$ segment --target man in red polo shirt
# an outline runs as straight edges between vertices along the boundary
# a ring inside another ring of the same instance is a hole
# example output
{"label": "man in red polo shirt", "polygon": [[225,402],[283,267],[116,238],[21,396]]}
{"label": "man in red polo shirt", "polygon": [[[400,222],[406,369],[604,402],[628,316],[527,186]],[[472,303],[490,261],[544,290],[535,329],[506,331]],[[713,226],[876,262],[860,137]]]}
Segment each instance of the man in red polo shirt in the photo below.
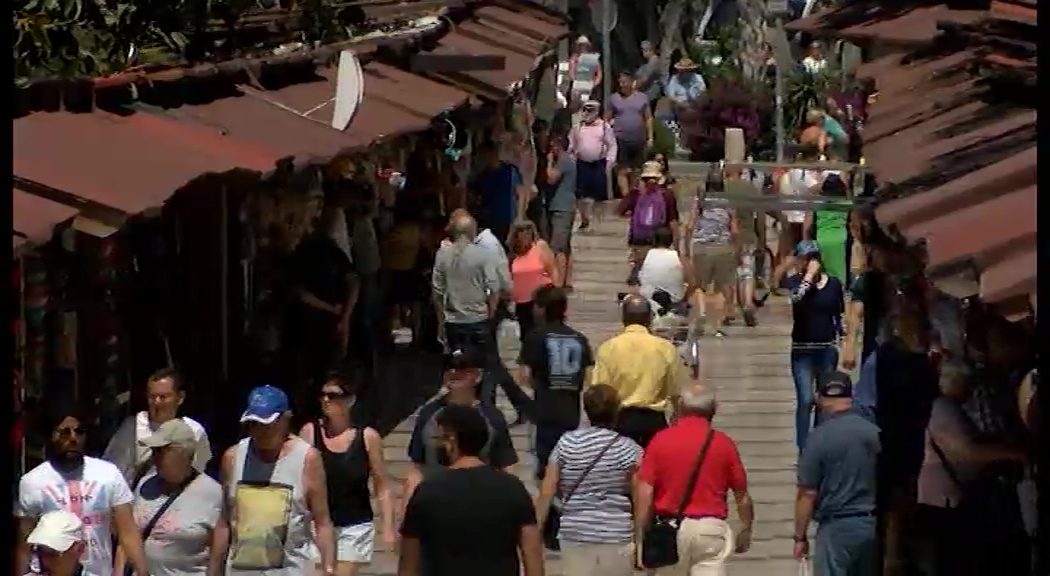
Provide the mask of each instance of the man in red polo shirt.
{"label": "man in red polo shirt", "polygon": [[[684,497],[686,502],[678,536],[679,561],[677,565],[657,570],[657,576],[725,576],[725,561],[733,552],[742,553],[749,549],[754,515],[753,504],[747,490],[746,473],[734,441],[722,432],[714,431],[711,424],[717,405],[714,389],[695,383],[682,391],[676,406],[677,420],[674,425],[656,434],[645,451],[639,473],[639,482],[635,513],[635,525],[641,542],[641,532],[653,517],[675,517]],[[733,492],[743,527],[735,536],[727,520],[728,509],[726,496],[729,489]],[[685,493],[702,448],[709,433],[713,435],[692,493],[685,499]]]}

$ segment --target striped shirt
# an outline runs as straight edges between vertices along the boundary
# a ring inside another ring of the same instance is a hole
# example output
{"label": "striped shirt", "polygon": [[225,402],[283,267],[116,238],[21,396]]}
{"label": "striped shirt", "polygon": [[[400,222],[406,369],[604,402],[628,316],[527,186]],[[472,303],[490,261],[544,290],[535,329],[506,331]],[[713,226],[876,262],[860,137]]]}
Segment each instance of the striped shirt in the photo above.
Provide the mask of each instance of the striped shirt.
{"label": "striped shirt", "polygon": [[[631,484],[630,475],[639,464],[643,451],[637,443],[606,428],[589,427],[568,432],[560,438],[550,457],[558,466],[560,479],[558,493],[562,499],[576,485],[576,490],[562,507],[560,534],[562,540],[590,543],[629,543],[632,538],[632,511],[630,499]],[[596,462],[581,483],[579,478],[592,462]],[[599,460],[594,461],[605,447],[609,446]]]}

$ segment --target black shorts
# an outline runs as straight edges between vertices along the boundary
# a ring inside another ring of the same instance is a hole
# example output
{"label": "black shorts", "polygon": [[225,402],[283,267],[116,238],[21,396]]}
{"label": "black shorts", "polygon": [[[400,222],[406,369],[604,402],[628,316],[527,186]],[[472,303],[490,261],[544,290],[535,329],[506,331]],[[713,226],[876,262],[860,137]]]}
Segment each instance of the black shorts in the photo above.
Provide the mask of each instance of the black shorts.
{"label": "black shorts", "polygon": [[618,168],[628,168],[634,170],[639,169],[645,161],[646,149],[646,145],[643,141],[639,143],[617,140],[617,164]]}
{"label": "black shorts", "polygon": [[579,160],[577,162],[577,198],[582,199],[589,199],[597,201],[603,201],[607,199],[607,177],[606,160],[590,162]]}
{"label": "black shorts", "polygon": [[656,434],[668,426],[666,416],[663,412],[644,408],[623,408],[619,415],[616,429],[618,433],[635,441],[644,449]]}

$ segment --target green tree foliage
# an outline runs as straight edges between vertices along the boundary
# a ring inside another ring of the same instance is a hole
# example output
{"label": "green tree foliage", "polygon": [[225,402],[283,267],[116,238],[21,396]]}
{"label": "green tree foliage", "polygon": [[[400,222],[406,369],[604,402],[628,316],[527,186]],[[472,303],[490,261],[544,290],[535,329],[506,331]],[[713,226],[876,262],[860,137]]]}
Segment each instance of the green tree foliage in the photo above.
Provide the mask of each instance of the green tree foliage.
{"label": "green tree foliage", "polygon": [[263,9],[253,0],[15,0],[13,10],[15,85],[46,78],[92,77],[116,73],[137,65],[151,63],[171,64],[199,62],[236,56],[253,50],[269,48],[288,40],[324,43],[347,39],[364,17],[330,0],[304,0],[289,10]]}

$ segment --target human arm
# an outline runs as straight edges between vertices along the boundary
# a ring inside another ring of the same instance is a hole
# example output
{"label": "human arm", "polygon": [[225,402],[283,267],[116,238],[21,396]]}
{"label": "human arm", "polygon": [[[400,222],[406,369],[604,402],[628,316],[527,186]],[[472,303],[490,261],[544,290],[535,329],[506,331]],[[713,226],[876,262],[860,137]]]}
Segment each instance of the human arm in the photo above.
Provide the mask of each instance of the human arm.
{"label": "human arm", "polygon": [[806,211],[802,227],[803,240],[810,240],[814,239],[815,235],[814,222],[815,220],[813,211]]}
{"label": "human arm", "polygon": [[329,513],[326,477],[321,456],[316,448],[311,448],[305,458],[304,475],[307,502],[313,521],[316,545],[320,555],[320,562],[326,574],[334,574],[336,563],[335,546],[335,530]]}
{"label": "human arm", "polygon": [[537,520],[532,500],[521,481],[514,478],[518,488],[512,498],[515,503],[514,512],[519,527],[519,539],[518,543],[522,564],[522,576],[544,576],[544,550],[540,527],[543,526]]}
{"label": "human arm", "polygon": [[489,405],[482,405],[482,410],[489,421],[494,435],[494,439],[489,454],[489,464],[493,467],[509,473],[518,460],[518,456],[513,444],[505,417],[501,411]]}
{"label": "human arm", "polygon": [[554,286],[562,286],[562,279],[555,261],[555,256],[547,243],[542,240],[538,240],[537,245],[540,251],[540,258],[544,267],[544,271],[549,275]]}
{"label": "human arm", "polygon": [[817,493],[823,476],[822,448],[819,437],[811,434],[809,442],[800,455],[797,467],[798,471],[797,491],[795,503],[794,524],[795,558],[799,559],[808,556],[808,529],[813,517]]}
{"label": "human arm", "polygon": [[654,120],[651,109],[648,103],[643,109],[643,119],[645,123],[647,138],[647,148],[652,148],[654,141]]}
{"label": "human arm", "polygon": [[337,326],[337,332],[344,341],[348,338],[352,314],[357,304],[359,296],[359,282],[356,274],[348,271],[345,275],[345,280],[347,284],[347,293],[339,314],[339,320]]}
{"label": "human arm", "polygon": [[931,441],[936,443],[949,461],[946,465],[956,469],[963,462],[977,468],[999,461],[1024,461],[1025,457],[1024,451],[1003,443],[975,442],[973,436],[965,421],[966,417],[958,406],[945,399],[939,399],[933,405],[929,422],[928,431]]}
{"label": "human arm", "polygon": [[421,553],[420,538],[424,529],[423,525],[424,521],[423,516],[428,505],[427,495],[425,491],[414,491],[405,495],[406,503],[403,521],[400,529],[401,537],[397,576],[419,576],[421,571]]}
{"label": "human arm", "polygon": [[403,515],[407,512],[407,507],[415,491],[423,479],[423,466],[426,459],[425,432],[426,426],[439,408],[433,403],[427,403],[419,412],[408,444],[407,454],[412,465],[407,472],[404,482],[402,500],[405,507],[402,511]]}
{"label": "human arm", "polygon": [[752,530],[754,519],[754,506],[748,490],[746,471],[737,447],[733,443],[728,476],[728,485],[733,494],[742,527],[737,534],[737,540],[736,553],[745,553],[750,546]]}
{"label": "human arm", "polygon": [[600,62],[596,65],[595,69],[594,86],[601,86],[602,84],[604,71],[601,63]]}
{"label": "human arm", "polygon": [[559,159],[555,158],[553,153],[548,152],[546,169],[547,181],[549,185],[556,186],[561,177],[562,173],[558,168],[558,163]]}
{"label": "human arm", "polygon": [[483,265],[483,268],[487,298],[488,317],[492,318],[498,309],[501,298],[503,293],[497,263],[497,259],[493,257],[487,257]]}
{"label": "human arm", "polygon": [[[560,481],[560,468],[553,452],[545,470],[544,477],[538,494],[535,499],[535,511],[538,525],[543,526],[547,519],[552,499],[556,495],[558,486]],[[555,447],[555,453],[559,449]]]}
{"label": "human arm", "polygon": [[364,440],[370,466],[374,492],[378,498],[380,506],[382,533],[383,540],[388,544],[394,544],[396,533],[395,529],[394,506],[390,481],[387,475],[382,438],[374,428],[368,427],[363,430]]}
{"label": "human arm", "polygon": [[603,357],[603,351],[604,343],[598,347],[595,355],[593,368],[590,373],[590,377],[586,381],[586,386],[602,383],[616,387],[609,379],[609,372]]}
{"label": "human arm", "polygon": [[[125,556],[127,564],[131,565],[135,573],[139,576],[148,576],[149,573],[140,529],[135,522],[130,500],[121,504],[115,505],[112,509],[112,518],[118,543]],[[127,496],[132,495],[125,485]]]}
{"label": "human arm", "polygon": [[606,168],[607,170],[612,168],[616,163],[618,155],[618,143],[615,137],[614,131],[610,129],[610,125],[607,124],[603,131],[603,137],[605,144],[606,155],[605,153]]}
{"label": "human arm", "polygon": [[629,217],[636,207],[639,193],[637,187],[630,190],[621,200],[617,208],[617,213],[622,217]]}
{"label": "human arm", "polygon": [[673,190],[669,188],[665,188],[663,192],[665,196],[665,204],[667,208],[667,222],[672,234],[672,246],[677,245],[680,237],[680,228],[679,226],[680,216],[677,199],[674,194]]}
{"label": "human arm", "polygon": [[223,454],[220,466],[220,480],[223,490],[223,499],[219,519],[211,534],[211,544],[209,548],[209,557],[208,576],[221,576],[225,574],[225,563],[230,541],[230,503],[232,499],[229,490],[234,464],[235,453],[234,448],[230,448]]}
{"label": "human arm", "polygon": [[684,103],[687,99],[687,96],[677,77],[673,77],[666,83],[665,94],[675,105]]}
{"label": "human arm", "polygon": [[445,296],[448,287],[447,280],[446,260],[443,254],[445,247],[440,246],[435,257],[435,263],[432,270],[432,304],[435,314],[439,335],[443,335],[443,328],[445,320]]}

